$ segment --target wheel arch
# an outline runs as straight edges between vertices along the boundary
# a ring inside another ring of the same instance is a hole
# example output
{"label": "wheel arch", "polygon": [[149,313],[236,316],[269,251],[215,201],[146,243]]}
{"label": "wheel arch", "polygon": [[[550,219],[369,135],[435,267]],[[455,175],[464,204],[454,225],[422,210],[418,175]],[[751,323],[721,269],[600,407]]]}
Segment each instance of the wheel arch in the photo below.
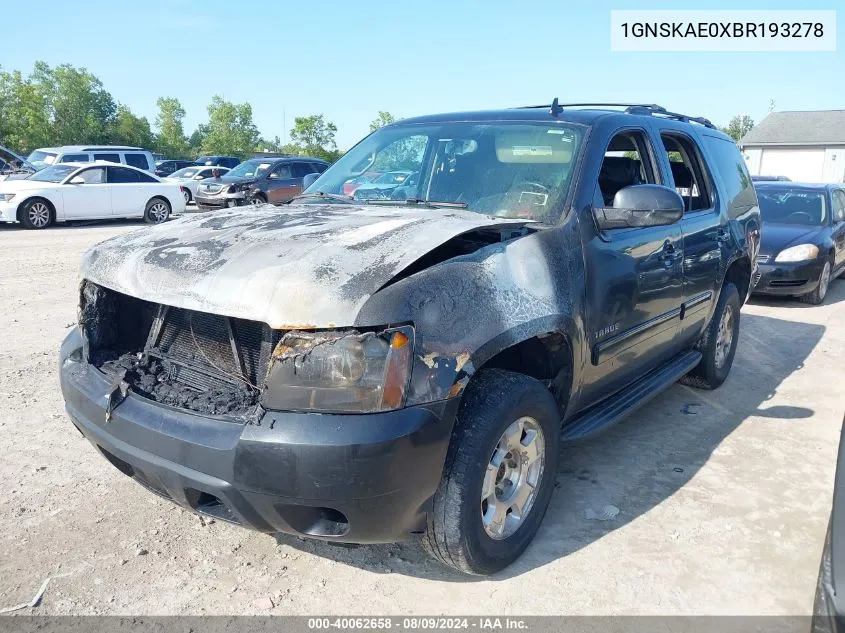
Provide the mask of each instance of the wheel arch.
{"label": "wheel arch", "polygon": [[57,211],[55,203],[45,196],[39,195],[31,195],[19,203],[16,212],[16,218],[18,222],[22,222],[23,218],[23,208],[25,204],[34,200],[40,200],[46,203],[51,213],[51,223],[55,223],[57,220]]}
{"label": "wheel arch", "polygon": [[727,282],[733,283],[737,288],[740,298],[741,305],[744,304],[750,290],[752,270],[750,259],[746,256],[742,256],[731,262],[727,269],[723,280],[723,284]]}

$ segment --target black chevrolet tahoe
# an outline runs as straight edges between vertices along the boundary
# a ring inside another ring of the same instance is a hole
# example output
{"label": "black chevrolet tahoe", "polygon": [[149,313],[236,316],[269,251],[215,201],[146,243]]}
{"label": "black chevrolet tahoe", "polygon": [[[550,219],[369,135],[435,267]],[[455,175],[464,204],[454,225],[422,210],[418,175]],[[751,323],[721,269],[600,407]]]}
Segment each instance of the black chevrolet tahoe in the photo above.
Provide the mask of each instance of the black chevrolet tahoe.
{"label": "black chevrolet tahoe", "polygon": [[[554,489],[560,443],[587,438],[623,418],[679,379],[705,389],[717,388],[728,377],[739,337],[740,309],[748,295],[760,239],[760,217],[755,192],[737,145],[708,121],[645,105],[563,105],[410,118],[381,128],[357,144],[289,204],[247,206],[183,218],[113,238],[88,250],[82,261],[78,327],[65,339],[60,352],[61,387],[70,419],[107,460],[150,491],[202,514],[258,530],[355,543],[393,542],[418,534],[432,556],[464,573],[490,575],[516,560],[536,534]],[[342,185],[363,173],[417,172],[416,182],[377,199],[354,200]]]}

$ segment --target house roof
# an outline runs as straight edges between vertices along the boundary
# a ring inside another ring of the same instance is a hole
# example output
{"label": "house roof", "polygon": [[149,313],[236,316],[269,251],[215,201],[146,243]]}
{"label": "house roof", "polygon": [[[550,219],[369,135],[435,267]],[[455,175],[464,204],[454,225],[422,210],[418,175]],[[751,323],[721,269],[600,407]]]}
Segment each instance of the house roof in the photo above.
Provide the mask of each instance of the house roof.
{"label": "house roof", "polygon": [[845,145],[845,110],[821,110],[817,111],[794,111],[772,112],[746,134],[740,141],[740,145],[744,147],[758,145]]}

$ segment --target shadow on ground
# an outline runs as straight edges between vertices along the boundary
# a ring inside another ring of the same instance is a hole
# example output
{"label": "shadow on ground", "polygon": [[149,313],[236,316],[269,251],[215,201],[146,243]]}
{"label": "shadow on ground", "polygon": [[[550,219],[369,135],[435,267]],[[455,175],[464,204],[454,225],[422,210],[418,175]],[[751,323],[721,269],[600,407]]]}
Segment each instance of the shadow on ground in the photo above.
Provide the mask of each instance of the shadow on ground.
{"label": "shadow on ground", "polygon": [[[742,313],[741,338],[731,375],[718,392],[702,392],[677,384],[628,419],[592,440],[562,448],[555,492],[541,529],[531,546],[517,562],[493,578],[514,577],[568,555],[625,526],[667,499],[691,480],[723,440],[750,416],[777,419],[804,419],[813,415],[813,409],[797,406],[767,405],[782,382],[802,365],[824,333],[825,327]],[[397,573],[439,581],[470,582],[481,579],[461,575],[428,558],[417,544],[366,546],[349,546],[277,535],[277,542],[356,567],[382,573]],[[608,503],[620,507],[619,515],[611,521],[590,521],[584,517],[586,508],[600,509]]]}

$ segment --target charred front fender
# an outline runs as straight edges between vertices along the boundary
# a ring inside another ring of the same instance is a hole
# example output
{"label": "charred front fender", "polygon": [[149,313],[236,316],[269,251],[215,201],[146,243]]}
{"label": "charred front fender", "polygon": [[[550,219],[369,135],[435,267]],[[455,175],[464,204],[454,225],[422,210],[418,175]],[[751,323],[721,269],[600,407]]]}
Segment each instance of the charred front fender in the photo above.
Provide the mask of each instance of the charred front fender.
{"label": "charred front fender", "polygon": [[573,370],[577,375],[583,363],[584,340],[582,314],[584,271],[578,234],[572,222],[564,226],[543,230],[501,243],[492,244],[471,254],[449,259],[388,285],[369,298],[358,314],[356,325],[412,323],[415,329],[415,360],[408,397],[408,405],[440,400],[458,394],[475,371],[504,349],[533,337],[557,333],[563,335],[573,350]]}

